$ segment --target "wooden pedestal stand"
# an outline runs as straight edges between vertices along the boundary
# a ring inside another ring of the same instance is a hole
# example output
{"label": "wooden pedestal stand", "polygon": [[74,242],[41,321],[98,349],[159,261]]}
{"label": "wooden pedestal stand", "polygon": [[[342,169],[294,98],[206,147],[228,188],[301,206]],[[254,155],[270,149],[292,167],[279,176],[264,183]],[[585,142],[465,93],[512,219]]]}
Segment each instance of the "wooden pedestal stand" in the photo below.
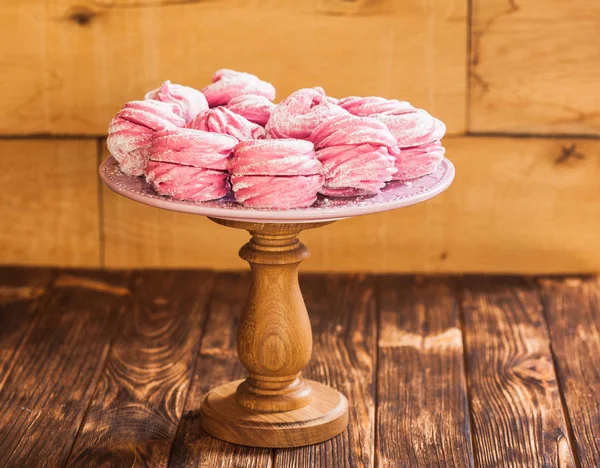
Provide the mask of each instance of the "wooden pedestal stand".
{"label": "wooden pedestal stand", "polygon": [[310,256],[309,250],[296,238],[301,230],[322,227],[330,222],[298,224],[265,224],[209,218],[225,226],[248,230],[253,238],[240,250],[240,257],[250,263],[252,274],[251,286],[237,335],[237,347],[239,359],[249,373],[248,379],[228,383],[213,390],[207,395],[201,409],[202,425],[206,431],[218,438],[238,444],[262,447],[292,447],[318,443],[334,437],[344,430],[348,421],[348,404],[346,398],[336,390],[317,382],[303,379],[301,375],[311,356],[312,338],[310,322],[298,283],[298,270],[300,262]]}
{"label": "wooden pedestal stand", "polygon": [[380,212],[412,205],[430,199],[447,188],[454,178],[454,166],[446,158],[432,174],[405,183],[391,182],[379,194],[370,198],[352,199],[321,198],[310,207],[291,210],[260,210],[241,206],[229,196],[224,199],[201,203],[183,202],[159,196],[142,178],[128,176],[120,171],[117,161],[110,156],[100,166],[100,176],[106,185],[120,195],[153,207],[205,216],[222,225],[249,231],[253,238],[240,250],[240,256],[249,262],[252,270],[252,284],[238,333],[238,356],[250,375],[246,380],[227,383],[213,390],[207,395],[201,409],[202,425],[211,435],[238,444],[263,447],[291,447],[318,443],[335,436],[345,429],[348,418],[348,402],[342,394],[326,385],[302,379],[301,372],[310,360],[312,345],[311,327],[298,283],[297,273],[300,262],[309,256],[309,250],[297,240],[301,230],[321,227],[336,220]]}

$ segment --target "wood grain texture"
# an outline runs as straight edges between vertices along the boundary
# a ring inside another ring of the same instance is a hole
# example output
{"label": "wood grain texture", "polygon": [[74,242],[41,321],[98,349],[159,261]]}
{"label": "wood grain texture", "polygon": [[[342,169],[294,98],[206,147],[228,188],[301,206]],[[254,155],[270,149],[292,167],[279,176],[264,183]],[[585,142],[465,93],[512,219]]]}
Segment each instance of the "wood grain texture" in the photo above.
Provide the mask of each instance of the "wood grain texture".
{"label": "wood grain texture", "polygon": [[245,372],[236,355],[236,331],[250,284],[250,275],[244,274],[220,273],[215,280],[212,296],[207,308],[209,314],[206,322],[192,381],[189,388],[182,416],[169,463],[169,467],[231,468],[235,467],[268,468],[272,466],[272,449],[252,448],[231,444],[212,437],[201,428],[199,408],[205,395],[210,389],[230,381],[245,377]]}
{"label": "wood grain texture", "polygon": [[549,345],[549,339],[537,289],[532,283],[520,279],[502,278],[467,278],[464,282],[462,306],[463,311],[463,331],[465,338],[467,375],[476,466],[519,466],[536,467],[557,466],[574,467],[575,465]]}
{"label": "wood grain texture", "polygon": [[[600,191],[596,178],[600,171],[600,141],[564,139],[468,138],[446,138],[447,154],[457,167],[457,179],[446,192],[431,200],[409,208],[337,222],[330,226],[301,233],[300,238],[311,250],[313,256],[302,264],[303,271],[440,272],[533,273],[571,273],[600,271],[600,244],[596,241],[600,227]],[[242,231],[215,226],[202,217],[178,214],[143,206],[105,191],[106,265],[116,267],[161,266],[193,266],[223,269],[246,268],[236,255],[238,246],[247,240]]]}
{"label": "wood grain texture", "polygon": [[8,36],[20,37],[19,41],[5,41],[0,47],[0,56],[6,65],[4,76],[5,102],[0,112],[0,134],[48,133],[105,135],[110,117],[127,101],[139,98],[166,79],[201,88],[210,81],[211,74],[218,68],[227,67],[255,73],[276,85],[280,99],[299,88],[321,85],[332,95],[380,95],[411,100],[415,105],[426,108],[446,122],[451,132],[462,132],[465,127],[467,5],[464,0],[441,2],[366,0],[351,2],[331,0],[317,2],[224,0],[205,2],[139,0],[135,1],[35,1],[11,2],[3,8],[0,25]]}
{"label": "wood grain texture", "polygon": [[212,389],[203,401],[201,409],[201,426],[212,436],[225,441],[249,447],[275,448],[302,447],[320,443],[333,438],[344,431],[348,424],[348,402],[344,395],[327,385],[308,379],[303,379],[303,383],[310,391],[311,399],[309,404],[289,411],[275,413],[253,410],[239,404],[236,399],[240,386],[244,384],[244,378],[224,384]]}
{"label": "wood grain texture", "polygon": [[107,362],[72,450],[67,466],[102,466],[107,463],[113,466],[166,466],[182,412],[197,352],[213,281],[213,275],[205,272],[155,272],[143,272],[137,277],[133,286],[135,297],[132,308],[124,318],[119,335],[111,349]]}
{"label": "wood grain texture", "polygon": [[310,389],[303,381],[301,373],[310,359],[312,350],[312,333],[308,315],[298,283],[298,270],[301,262],[310,256],[309,248],[299,242],[297,237],[301,229],[321,226],[327,224],[264,224],[214,219],[218,224],[249,231],[252,236],[249,242],[242,247],[239,255],[250,264],[252,280],[237,334],[238,357],[250,375],[237,391],[237,403],[249,409],[264,412],[282,412],[291,411],[309,405],[311,400]]}
{"label": "wood grain texture", "polygon": [[[458,327],[463,327],[475,466],[574,466],[572,446],[578,467],[598,466],[598,372],[600,281],[591,277],[538,279],[469,277],[458,283],[462,309],[460,326],[450,280],[442,278],[417,279],[393,277],[380,279],[359,275],[306,275],[300,279],[314,326],[315,354],[306,374],[321,381],[329,382],[349,396],[353,413],[349,432],[326,443],[299,449],[281,450],[255,449],[224,443],[205,434],[200,427],[198,410],[205,392],[217,385],[245,376],[235,352],[235,334],[250,282],[248,274],[219,273],[201,327],[187,317],[174,317],[176,309],[183,315],[198,316],[192,305],[198,299],[191,280],[205,273],[157,272],[143,273],[135,296],[145,304],[145,314],[132,308],[128,274],[87,271],[54,271],[0,267],[0,351],[11,363],[0,368],[7,375],[0,396],[0,467],[63,466],[76,438],[74,455],[84,434],[93,446],[89,422],[95,420],[96,435],[110,428],[115,436],[102,438],[112,455],[72,466],[121,466],[126,454],[138,449],[140,454],[130,465],[166,466],[164,433],[173,428],[166,411],[147,412],[142,419],[136,409],[146,410],[158,401],[161,408],[184,407],[169,464],[175,467],[334,467],[435,465],[440,466],[470,466],[456,439],[465,434],[464,416],[443,419],[465,395],[449,382],[455,382]],[[179,390],[165,392],[165,380],[143,372],[159,353],[168,353],[173,365],[165,364],[157,375],[163,376],[195,357],[158,346],[158,341],[190,344],[197,331],[203,333],[185,405]],[[109,368],[117,369],[123,385],[145,374],[149,391],[145,400],[132,407],[132,385],[124,385],[115,393],[105,392],[103,401],[114,395],[114,401],[129,402],[117,411],[94,411],[94,402],[105,386],[102,382]],[[190,325],[189,332],[172,333],[169,318]],[[29,323],[25,333],[15,314],[21,313]],[[423,406],[435,405],[435,414],[424,417]],[[452,359],[441,359],[441,350],[449,348]],[[183,313],[186,296],[190,303],[189,314]],[[118,357],[128,368],[113,365]],[[380,448],[379,458],[373,463],[376,446]],[[30,303],[41,299],[36,312]],[[15,349],[4,355],[11,341]],[[379,341],[375,329],[379,319]]]}
{"label": "wood grain texture", "polygon": [[39,466],[63,466],[66,460],[104,364],[111,343],[119,329],[119,319],[125,308],[129,294],[126,275],[113,273],[90,272],[61,273],[55,282],[47,305],[35,322],[26,339],[22,344],[18,359],[7,378],[0,394],[0,466],[12,467]]}
{"label": "wood grain texture", "polygon": [[600,26],[600,3],[583,0],[562,1],[558,0],[473,0],[472,5],[472,26],[470,68],[470,131],[548,134],[600,134],[600,113],[597,105],[600,95],[597,84],[600,76],[600,50],[597,33]]}
{"label": "wood grain texture", "polygon": [[0,174],[0,217],[2,221],[0,232],[0,263],[56,265],[67,266],[99,266],[98,186],[97,167],[97,144],[95,140],[77,140],[54,139],[50,140],[0,140],[0,159],[4,167]]}
{"label": "wood grain texture", "polygon": [[45,269],[30,269],[17,267],[9,268],[0,268],[0,390],[2,389],[4,382],[19,358],[19,352],[21,348],[21,343],[25,340],[33,325],[37,316],[43,308],[47,299],[49,287],[54,275],[52,271]]}
{"label": "wood grain texture", "polygon": [[543,279],[539,280],[545,314],[551,339],[555,365],[574,438],[574,447],[581,466],[590,468],[600,466],[600,372],[597,361],[600,354],[600,283],[598,278],[567,278],[563,279]]}
{"label": "wood grain texture", "polygon": [[374,467],[374,445],[376,342],[376,303],[374,278],[363,275],[344,276],[338,275],[317,276],[307,275],[299,278],[312,325],[314,341],[312,358],[304,373],[305,377],[327,384],[343,393],[349,400],[349,425],[347,430],[338,436],[323,443],[307,447],[275,450],[274,467],[328,467]]}
{"label": "wood grain texture", "polygon": [[397,277],[383,277],[380,285],[377,397],[377,467],[397,467],[400,460],[405,467],[428,467],[432,466],[463,467],[473,466],[469,413],[464,365],[463,344],[455,284],[450,280]]}
{"label": "wood grain texture", "polygon": [[215,223],[248,231],[252,237],[240,250],[240,257],[249,263],[251,270],[251,283],[237,332],[237,344],[238,358],[249,374],[245,381],[230,382],[212,390],[204,400],[201,409],[202,427],[210,434],[220,439],[237,444],[267,448],[304,446],[322,442],[336,436],[346,428],[348,421],[348,404],[345,396],[321,383],[303,379],[302,373],[311,358],[312,346],[311,326],[298,281],[298,269],[302,261],[310,256],[309,249],[297,239],[300,230],[322,227],[330,222],[291,224],[254,223],[211,218]]}

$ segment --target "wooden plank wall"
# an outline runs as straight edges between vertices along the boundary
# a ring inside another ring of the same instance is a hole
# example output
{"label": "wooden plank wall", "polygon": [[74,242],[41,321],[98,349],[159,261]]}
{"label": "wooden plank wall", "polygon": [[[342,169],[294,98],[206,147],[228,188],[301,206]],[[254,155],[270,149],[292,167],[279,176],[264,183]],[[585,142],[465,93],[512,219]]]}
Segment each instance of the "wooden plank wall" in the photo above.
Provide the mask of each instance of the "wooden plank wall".
{"label": "wooden plank wall", "polygon": [[11,40],[0,41],[0,61],[3,73],[3,104],[0,108],[0,184],[0,263],[78,266],[246,268],[235,254],[248,235],[212,224],[207,219],[150,209],[118,197],[101,186],[94,169],[106,153],[104,141],[108,121],[125,101],[138,98],[165,79],[198,87],[209,81],[212,71],[223,66],[251,71],[276,84],[279,99],[302,86],[322,85],[333,96],[374,94],[407,99],[446,121],[450,135],[444,141],[457,168],[457,181],[447,193],[425,204],[398,211],[340,222],[302,236],[315,255],[304,267],[311,271],[568,273],[600,271],[600,87],[600,40],[600,4],[579,0],[567,2],[534,0],[522,5],[518,0],[353,0],[268,1],[226,0],[207,2],[168,0],[36,0],[7,2],[0,13],[0,26]]}

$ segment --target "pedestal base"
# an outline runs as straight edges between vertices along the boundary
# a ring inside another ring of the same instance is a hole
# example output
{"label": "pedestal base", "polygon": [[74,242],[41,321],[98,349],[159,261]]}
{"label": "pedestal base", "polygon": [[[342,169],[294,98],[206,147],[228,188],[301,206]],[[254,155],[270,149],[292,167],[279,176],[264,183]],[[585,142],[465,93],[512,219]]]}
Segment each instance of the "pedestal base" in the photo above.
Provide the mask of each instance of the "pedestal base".
{"label": "pedestal base", "polygon": [[243,380],[238,380],[213,389],[205,398],[201,410],[201,424],[206,431],[217,438],[240,445],[273,448],[295,447],[319,443],[338,435],[346,428],[348,421],[348,402],[344,395],[328,386],[309,380],[304,381],[312,387],[312,402],[308,406],[292,411],[276,413],[267,413],[250,410],[238,404],[236,400],[236,389]]}

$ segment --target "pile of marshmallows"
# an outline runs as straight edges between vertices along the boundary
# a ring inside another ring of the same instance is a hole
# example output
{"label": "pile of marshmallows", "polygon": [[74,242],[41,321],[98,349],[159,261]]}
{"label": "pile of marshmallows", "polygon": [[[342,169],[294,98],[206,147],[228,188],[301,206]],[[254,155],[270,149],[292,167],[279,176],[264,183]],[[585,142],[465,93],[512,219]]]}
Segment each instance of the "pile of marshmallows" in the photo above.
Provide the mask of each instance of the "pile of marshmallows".
{"label": "pile of marshmallows", "polygon": [[159,88],[147,93],[144,100],[126,103],[109,125],[108,148],[126,174],[145,177],[157,193],[179,200],[206,201],[222,198],[232,189],[237,201],[249,207],[283,209],[311,206],[320,194],[330,197],[352,197],[378,194],[388,181],[413,179],[431,173],[442,160],[445,151],[439,140],[445,135],[445,125],[422,109],[415,108],[407,102],[376,97],[347,97],[340,100],[327,96],[321,87],[299,89],[275,106],[275,87],[251,74],[224,69],[215,72],[213,83],[200,90],[166,82]]}

